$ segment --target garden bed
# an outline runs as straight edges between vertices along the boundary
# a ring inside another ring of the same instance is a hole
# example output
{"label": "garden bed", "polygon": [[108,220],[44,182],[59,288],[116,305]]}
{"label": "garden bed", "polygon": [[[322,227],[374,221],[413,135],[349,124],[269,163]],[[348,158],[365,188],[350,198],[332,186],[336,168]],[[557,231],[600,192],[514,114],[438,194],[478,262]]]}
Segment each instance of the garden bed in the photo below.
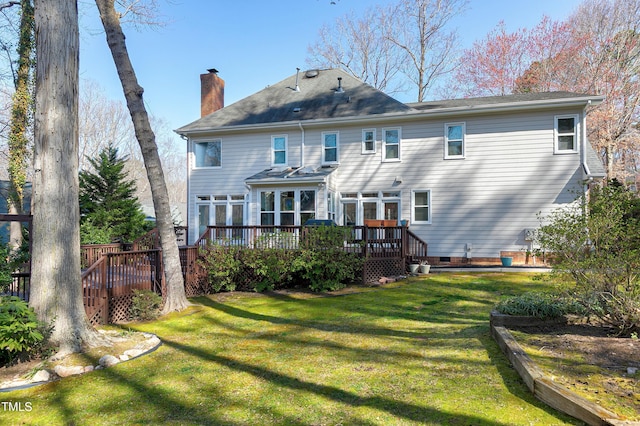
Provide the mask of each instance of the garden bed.
{"label": "garden bed", "polygon": [[617,414],[625,420],[640,421],[640,339],[613,337],[615,330],[602,324],[592,324],[569,317],[556,320],[543,320],[520,317],[509,318],[509,316],[492,313],[492,326],[505,327],[540,371],[555,383],[583,398]]}

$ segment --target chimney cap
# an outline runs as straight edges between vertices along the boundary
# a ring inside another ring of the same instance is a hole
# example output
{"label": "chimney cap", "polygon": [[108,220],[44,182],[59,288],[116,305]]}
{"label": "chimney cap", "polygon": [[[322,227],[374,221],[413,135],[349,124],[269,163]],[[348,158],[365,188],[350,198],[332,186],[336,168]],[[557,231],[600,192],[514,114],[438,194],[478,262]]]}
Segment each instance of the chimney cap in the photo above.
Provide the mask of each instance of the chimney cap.
{"label": "chimney cap", "polygon": [[217,74],[218,72],[218,70],[214,68],[210,68],[212,69],[207,69],[208,72],[211,73]]}

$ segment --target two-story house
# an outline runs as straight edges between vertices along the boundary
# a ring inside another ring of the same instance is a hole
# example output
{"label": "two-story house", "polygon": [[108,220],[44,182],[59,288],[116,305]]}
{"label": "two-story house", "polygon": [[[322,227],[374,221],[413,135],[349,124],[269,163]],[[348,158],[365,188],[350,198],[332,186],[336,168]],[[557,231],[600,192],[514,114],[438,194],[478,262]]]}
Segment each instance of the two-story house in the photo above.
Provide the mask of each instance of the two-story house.
{"label": "two-story house", "polygon": [[604,178],[604,168],[587,140],[587,108],[602,101],[602,97],[564,92],[537,93],[404,104],[338,69],[301,71],[227,107],[223,107],[224,83],[215,70],[202,75],[202,118],[175,130],[188,141],[188,217],[190,244],[210,225],[302,225],[309,219],[330,219],[341,225],[362,225],[369,219],[386,219],[409,225],[411,231],[428,243],[431,261],[463,263],[497,260],[501,252],[519,252],[532,247],[530,230],[540,225],[538,216],[573,201],[589,180]]}

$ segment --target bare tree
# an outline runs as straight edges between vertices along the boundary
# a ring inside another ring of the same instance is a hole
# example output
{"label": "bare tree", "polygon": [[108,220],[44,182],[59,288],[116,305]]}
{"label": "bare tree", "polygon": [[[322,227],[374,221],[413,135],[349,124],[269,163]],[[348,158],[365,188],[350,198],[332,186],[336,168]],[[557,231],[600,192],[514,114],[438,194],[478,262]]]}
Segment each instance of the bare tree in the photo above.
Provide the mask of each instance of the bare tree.
{"label": "bare tree", "polygon": [[386,13],[381,7],[377,6],[366,11],[364,16],[360,18],[350,14],[338,19],[333,25],[324,25],[319,32],[319,40],[308,47],[308,53],[307,64],[312,68],[342,68],[354,76],[380,90],[390,94],[396,93],[403,90],[403,84],[396,78],[400,72],[400,58],[392,43],[385,37],[384,24]]}
{"label": "bare tree", "polygon": [[133,122],[137,139],[140,145],[151,189],[163,254],[167,287],[167,298],[163,309],[165,313],[184,309],[189,305],[186,298],[178,248],[172,221],[168,194],[154,133],[150,125],[148,116],[143,101],[143,90],[138,82],[126,48],[125,38],[120,23],[120,16],[115,9],[114,0],[95,0],[106,34],[107,41],[114,60]]}
{"label": "bare tree", "polygon": [[377,88],[390,93],[403,91],[406,86],[406,80],[400,77],[400,73],[412,83],[418,101],[423,101],[435,82],[452,71],[456,65],[455,58],[456,32],[447,29],[452,19],[464,10],[467,0],[399,0],[399,2],[386,8],[379,7],[368,10],[361,19],[350,14],[338,20],[334,26],[326,26],[321,29],[318,42],[309,47],[310,58],[307,62],[313,65],[339,67]]}
{"label": "bare tree", "polygon": [[388,15],[390,21],[383,27],[387,30],[386,37],[400,50],[402,70],[417,90],[417,101],[421,102],[425,100],[427,92],[438,79],[452,72],[456,68],[455,47],[457,43],[457,32],[448,29],[449,22],[466,8],[467,0],[401,0],[399,4],[391,9]]}
{"label": "bare tree", "polygon": [[87,159],[97,157],[99,153],[109,145],[116,147],[124,155],[129,157],[134,148],[139,151],[130,117],[124,104],[107,97],[95,81],[83,80],[80,86],[79,111],[79,160],[80,170],[87,170],[90,166]]}
{"label": "bare tree", "polygon": [[37,57],[35,89],[35,118],[33,206],[32,265],[30,303],[41,320],[54,325],[51,341],[58,346],[61,354],[82,350],[83,345],[95,345],[102,340],[87,320],[83,304],[80,267],[78,152],[78,69],[79,46],[77,5],[75,0],[35,0],[36,53]]}

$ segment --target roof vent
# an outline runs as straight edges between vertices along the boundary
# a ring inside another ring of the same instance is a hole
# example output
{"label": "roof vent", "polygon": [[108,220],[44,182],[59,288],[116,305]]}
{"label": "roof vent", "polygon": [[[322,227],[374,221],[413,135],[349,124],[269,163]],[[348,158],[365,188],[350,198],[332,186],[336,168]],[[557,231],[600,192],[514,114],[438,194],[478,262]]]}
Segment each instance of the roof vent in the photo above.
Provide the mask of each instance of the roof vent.
{"label": "roof vent", "polygon": [[314,78],[318,76],[319,72],[318,70],[308,70],[307,72],[306,70],[305,77],[308,78]]}
{"label": "roof vent", "polygon": [[338,87],[336,91],[336,93],[344,93],[344,90],[342,86],[342,77],[338,77]]}
{"label": "roof vent", "polygon": [[[293,89],[297,92],[300,92],[300,87],[299,89],[298,81],[300,69],[298,66],[296,69],[296,78],[295,89]],[[298,111],[293,110],[296,112]]]}

